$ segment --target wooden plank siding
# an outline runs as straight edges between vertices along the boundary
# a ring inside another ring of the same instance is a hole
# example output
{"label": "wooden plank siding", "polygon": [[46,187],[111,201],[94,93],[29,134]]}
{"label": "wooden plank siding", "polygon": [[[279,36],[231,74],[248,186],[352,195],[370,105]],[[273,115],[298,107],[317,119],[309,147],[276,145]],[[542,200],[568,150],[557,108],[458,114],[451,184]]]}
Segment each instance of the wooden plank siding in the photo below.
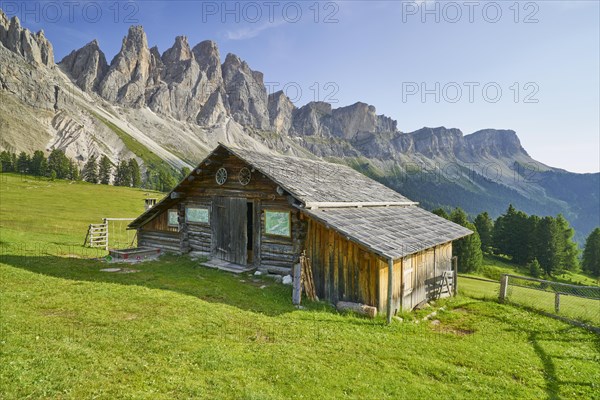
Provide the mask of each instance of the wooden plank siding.
{"label": "wooden plank siding", "polygon": [[332,302],[343,301],[358,302],[379,308],[379,270],[387,266],[387,262],[381,257],[372,253],[344,237],[337,232],[313,220],[308,220],[308,229],[305,243],[307,256],[311,259],[316,291],[319,297]]}
{"label": "wooden plank siding", "polygon": [[[361,303],[376,307],[383,314],[387,309],[388,285],[388,260],[349,240],[332,229],[325,226],[319,222],[309,219],[308,223],[307,238],[305,243],[307,255],[311,260],[316,290],[319,297],[330,302],[345,301]],[[411,310],[422,302],[430,299],[438,295],[443,271],[451,269],[452,242],[393,261],[394,274],[392,300],[392,308],[394,313],[400,310]],[[411,282],[404,282],[409,278]]]}

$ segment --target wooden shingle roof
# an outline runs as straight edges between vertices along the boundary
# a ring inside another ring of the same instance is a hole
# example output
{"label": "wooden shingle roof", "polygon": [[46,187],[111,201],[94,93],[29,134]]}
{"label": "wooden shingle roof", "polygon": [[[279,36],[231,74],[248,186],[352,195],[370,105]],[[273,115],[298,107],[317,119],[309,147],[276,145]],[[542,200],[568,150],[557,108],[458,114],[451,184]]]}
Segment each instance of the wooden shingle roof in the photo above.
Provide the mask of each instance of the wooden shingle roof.
{"label": "wooden shingle roof", "polygon": [[337,231],[348,238],[387,258],[397,259],[471,234],[470,230],[427,211],[416,206],[390,206],[388,207],[360,207],[309,209],[302,211],[315,219]]}
{"label": "wooden shingle roof", "polygon": [[257,169],[274,181],[304,204],[328,202],[332,203],[343,202],[403,202],[407,203],[412,202],[397,192],[380,183],[373,180],[348,166],[317,160],[265,153],[238,148],[222,146]]}
{"label": "wooden shingle roof", "polygon": [[[328,162],[255,151],[227,146],[221,144],[200,163],[199,168],[214,155],[225,150],[244,161],[280,186],[286,192],[298,201],[294,204],[303,212],[357,243],[384,257],[396,259],[469,235],[472,231],[420,208],[413,202],[395,191],[347,166]],[[163,200],[140,216],[130,224],[128,228],[139,228],[161,212],[179,201],[176,195],[178,191],[194,183],[185,177]]]}

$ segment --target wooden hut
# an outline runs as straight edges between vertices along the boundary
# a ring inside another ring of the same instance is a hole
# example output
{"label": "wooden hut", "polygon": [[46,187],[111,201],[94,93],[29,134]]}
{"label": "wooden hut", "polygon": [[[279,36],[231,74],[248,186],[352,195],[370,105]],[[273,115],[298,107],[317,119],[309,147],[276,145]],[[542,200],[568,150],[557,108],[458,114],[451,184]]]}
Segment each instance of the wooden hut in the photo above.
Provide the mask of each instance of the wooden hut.
{"label": "wooden hut", "polygon": [[387,187],[346,166],[322,161],[252,151],[220,144],[161,201],[130,224],[130,228],[137,229],[139,247],[157,248],[178,253],[198,253],[230,263],[232,268],[249,269],[257,268],[268,273],[289,274],[304,250],[312,263],[315,286],[319,297],[333,302],[346,301],[366,304],[392,314],[401,309],[409,310],[430,298],[449,294],[450,288],[452,241],[470,234],[469,230],[419,208],[416,203]]}

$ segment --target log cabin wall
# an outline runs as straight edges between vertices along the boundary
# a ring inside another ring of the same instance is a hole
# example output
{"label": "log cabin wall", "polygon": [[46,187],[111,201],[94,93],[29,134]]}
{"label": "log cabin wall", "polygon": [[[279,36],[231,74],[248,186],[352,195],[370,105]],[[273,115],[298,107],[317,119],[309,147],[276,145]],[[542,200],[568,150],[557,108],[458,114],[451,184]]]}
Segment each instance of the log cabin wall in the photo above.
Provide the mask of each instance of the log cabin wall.
{"label": "log cabin wall", "polygon": [[311,219],[308,223],[308,230],[305,243],[307,255],[311,260],[316,290],[319,298],[328,300],[334,303],[338,301],[345,301],[361,303],[376,307],[381,311],[385,311],[380,299],[380,271],[387,268],[387,262],[381,257],[369,251],[363,247],[347,239],[332,229],[326,227],[320,223]]}
{"label": "log cabin wall", "polygon": [[[209,254],[214,252],[213,224],[221,223],[214,216],[215,198],[243,198],[252,205],[252,250],[248,249],[249,257],[248,263],[259,267],[262,271],[281,274],[290,274],[293,265],[299,262],[299,255],[304,246],[304,240],[306,236],[306,221],[302,220],[298,209],[290,205],[290,196],[278,189],[278,185],[258,171],[252,171],[250,182],[246,185],[240,184],[239,173],[244,168],[253,169],[251,165],[225,151],[220,151],[209,162],[202,164],[195,172],[192,179],[188,180],[185,186],[178,189],[182,198],[170,208],[178,211],[178,227],[168,227],[168,211],[163,212],[140,228],[138,234],[140,244],[183,253],[194,252]],[[291,237],[268,235],[265,229],[265,210],[290,212]],[[209,223],[195,223],[186,220],[186,207],[209,208]],[[220,186],[215,179],[215,173],[221,168],[226,168],[228,176],[226,182]]]}
{"label": "log cabin wall", "polygon": [[170,210],[178,210],[178,206],[174,206],[161,213],[138,230],[138,245],[142,247],[153,247],[162,249],[165,251],[179,253],[181,252],[181,248],[180,237],[177,226],[170,226],[168,223],[168,215]]}
{"label": "log cabin wall", "polygon": [[[260,271],[284,275],[291,275],[293,266],[298,263],[300,254],[304,247],[304,243],[306,236],[306,230],[307,224],[299,210],[291,206],[287,203],[268,201],[262,201],[259,208],[260,218],[260,240],[257,248],[260,248],[259,259]],[[291,233],[290,237],[271,235],[266,232],[265,225],[265,211],[282,211],[290,213],[291,229]]]}
{"label": "log cabin wall", "polygon": [[[181,223],[181,241],[183,253],[196,252],[207,254],[211,253],[212,239],[211,223],[212,219],[212,204],[210,198],[203,198],[199,197],[197,198],[183,200],[180,206],[180,210],[183,215]],[[208,223],[198,222],[188,222],[185,215],[187,208],[202,208],[208,210],[209,218]]]}

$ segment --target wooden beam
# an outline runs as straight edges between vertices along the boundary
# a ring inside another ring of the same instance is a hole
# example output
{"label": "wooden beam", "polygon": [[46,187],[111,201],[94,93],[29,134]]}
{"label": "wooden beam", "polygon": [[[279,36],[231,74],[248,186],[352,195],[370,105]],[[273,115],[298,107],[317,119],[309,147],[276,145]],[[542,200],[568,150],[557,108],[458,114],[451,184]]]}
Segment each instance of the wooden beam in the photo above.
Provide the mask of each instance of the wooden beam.
{"label": "wooden beam", "polygon": [[393,299],[393,292],[394,272],[393,274],[394,268],[394,262],[391,257],[388,262],[388,281],[387,316],[387,324],[391,324],[393,313],[393,307],[392,303]]}
{"label": "wooden beam", "polygon": [[170,194],[170,198],[173,199],[178,199],[183,197],[184,195],[184,193],[180,192],[173,192]]}
{"label": "wooden beam", "polygon": [[401,206],[409,206],[418,205],[418,202],[407,201],[405,202],[309,202],[305,203],[305,208],[308,209],[331,208],[350,208],[373,207],[378,207]]}

